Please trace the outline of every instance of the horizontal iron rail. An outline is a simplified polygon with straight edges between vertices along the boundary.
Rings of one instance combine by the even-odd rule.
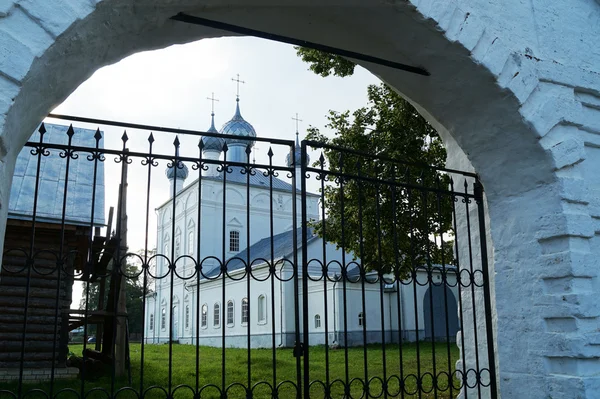
[[[25,143],[26,147],[36,148],[40,147],[46,149],[64,150],[68,149],[75,152],[90,153],[99,153],[103,155],[107,155],[126,156],[127,158],[154,159],[185,161],[195,163],[199,161],[208,164],[223,165],[224,161],[207,159],[205,158],[178,156],[154,153],[150,154],[148,153],[118,150],[104,149],[98,149],[94,147],[76,146],[61,144],[32,142]],[[278,171],[284,171],[293,172],[295,168],[291,167],[254,163],[250,165],[254,169],[270,169]],[[225,164],[229,167],[238,167],[245,168],[250,164],[230,161],[225,161]]]
[[[173,128],[150,125],[138,124],[127,122],[108,120],[74,116],[70,115],[55,114],[51,113],[47,117],[58,119],[100,125],[106,125],[144,130],[165,132],[169,133],[191,135],[201,137],[205,136],[208,137],[229,138],[239,140],[265,142],[279,145],[292,146],[296,144],[293,140],[278,139],[273,138],[249,137],[217,133],[213,133],[201,131],[185,129]]]
[[[194,16],[184,13],[180,13],[170,18],[182,22],[204,26],[249,36],[252,36],[308,48],[320,51],[367,62],[424,76],[430,76],[430,72],[421,67],[412,66],[368,55],[317,43],[304,40],[257,30],[227,23]]]
[[[324,143],[322,142],[310,140],[304,140],[307,146],[315,149],[322,148],[362,156],[368,158],[390,162],[407,166],[411,166],[423,169],[427,169],[450,173],[458,174],[475,178],[479,180],[479,176],[475,173],[458,170],[454,169],[430,166],[430,165],[418,163],[404,161],[397,159],[383,156],[375,154],[371,154],[348,148]]]
[[[394,181],[386,179],[380,179],[362,175],[343,173],[333,171],[317,169],[318,168],[307,167],[305,172],[341,177],[346,179],[385,185],[409,188],[418,191],[436,193],[447,195],[453,195],[459,197],[477,199],[476,195],[474,194],[457,191],[447,190],[429,186],[425,186],[398,181]]]

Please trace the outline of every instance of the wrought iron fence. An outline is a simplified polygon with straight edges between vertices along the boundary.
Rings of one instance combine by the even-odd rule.
[[[103,127],[92,130],[42,125],[20,155],[14,179],[0,278],[0,397],[188,397],[192,398],[385,397],[495,397],[495,371],[482,190],[475,174],[411,164],[316,143],[191,131],[69,117],[62,118]],[[116,138],[113,126],[128,129]]]

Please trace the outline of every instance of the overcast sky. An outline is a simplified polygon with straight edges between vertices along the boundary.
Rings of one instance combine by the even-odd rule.
[[[240,104],[242,116],[254,126],[258,136],[293,139],[295,135],[295,122],[292,118],[297,112],[301,120],[299,128],[302,139],[308,126],[324,127],[329,109],[338,111],[353,110],[366,105],[366,86],[380,82],[377,78],[359,67],[351,78],[317,77],[296,55],[293,46],[254,38],[219,38],[172,46],[166,49],[135,54],[115,64],[100,69],[53,111],[55,113],[195,130],[207,130],[210,125],[211,102],[207,98],[213,93],[219,101],[215,103],[215,124],[218,129],[233,116],[235,108],[236,83],[231,80],[238,74],[245,83],[240,85]],[[130,171],[130,183],[128,212],[130,231],[128,235],[130,250],[134,251],[143,248],[145,214],[146,170],[135,160]],[[168,182],[164,174],[165,166],[164,161],[153,173],[151,189],[149,247],[154,248],[156,224],[154,209],[169,198]],[[110,156],[105,163],[107,207],[116,204],[120,169]],[[130,139],[128,146],[132,151],[147,151],[147,133],[127,129]],[[105,147],[120,148],[119,139],[124,129],[101,126],[105,133]],[[173,136],[155,133],[157,150],[168,154],[172,149]],[[197,156],[197,139],[181,138],[183,155]],[[256,153],[257,163],[266,160],[267,145],[258,143]],[[282,163],[286,152],[279,150],[274,156]],[[74,126],[94,128],[98,127],[79,123]],[[48,122],[67,123],[49,118]],[[78,299],[74,299],[74,306],[78,306]]]

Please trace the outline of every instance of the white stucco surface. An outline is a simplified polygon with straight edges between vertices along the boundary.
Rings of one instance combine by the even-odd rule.
[[[600,354],[597,349],[597,334],[600,305],[596,299],[598,289],[600,197],[598,192],[600,96],[600,2],[593,0],[554,1],[548,0],[420,0],[380,2],[355,0],[340,8],[338,1],[311,6],[308,2],[290,1],[252,6],[236,1],[156,0],[79,0],[7,0],[0,4],[0,237],[3,238],[12,172],[17,153],[40,120],[98,68],[134,52],[225,33],[169,21],[169,17],[181,11],[318,42],[425,67],[432,75],[425,78],[369,64],[363,65],[409,98],[438,128],[450,147],[460,148],[465,159],[480,175],[486,191],[493,262],[495,303],[497,314],[497,345],[501,395],[506,398],[542,397],[563,398],[595,397],[600,389]]]

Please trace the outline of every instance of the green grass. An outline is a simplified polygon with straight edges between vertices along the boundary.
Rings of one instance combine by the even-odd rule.
[[[196,385],[203,388],[200,398],[219,398],[223,381],[222,365],[223,353],[219,348],[199,347],[199,373],[196,375],[196,346],[173,344],[171,362],[169,362],[169,345],[144,345],[143,389],[147,391],[144,398],[167,398],[162,388],[168,391],[170,386],[174,397],[178,399],[193,399]],[[309,374],[311,382],[311,398],[324,398],[328,371],[332,398],[343,398],[345,382],[349,380],[351,396],[358,399],[363,394],[365,375],[365,352],[370,395],[374,397],[382,396],[382,380],[384,375],[383,358],[384,352],[380,345],[348,348],[347,356],[343,348],[328,351],[329,359],[327,363],[325,347],[310,347]],[[278,386],[279,398],[295,398],[296,360],[291,349],[254,349],[250,350],[251,362],[248,368],[248,349],[226,349],[224,355],[225,363],[224,384],[229,398],[245,398],[249,372],[254,398],[271,398],[272,386]],[[457,397],[457,389],[453,388],[450,395],[447,374],[442,374],[438,382],[439,389],[435,395],[433,384],[433,355],[431,343],[420,343],[419,354],[420,374],[423,378],[423,393],[411,395],[416,391],[416,379],[410,376],[406,381],[404,397],[400,393],[400,346],[388,344],[385,349],[385,371],[389,382],[388,391],[391,397],[418,398],[444,398]],[[110,375],[83,383],[79,380],[56,381],[52,390],[56,399],[75,399],[79,396],[70,390],[89,392],[85,399],[102,399],[110,397],[110,391],[115,392],[115,398],[131,399],[139,397],[133,391],[140,391],[141,361],[141,344],[131,344],[132,372],[131,389],[127,378],[118,379],[112,388]],[[417,374],[417,344],[402,345],[402,375]],[[449,372],[446,343],[435,344],[436,373]],[[25,385],[23,392],[29,391],[23,398],[30,399],[47,398],[41,392],[30,391],[35,388],[48,393],[51,388],[49,382]],[[450,371],[454,371],[454,365],[458,357],[458,350],[453,343],[450,352]],[[82,345],[70,345],[72,353],[81,354]],[[16,392],[18,385],[12,382],[6,388]],[[9,394],[0,394],[0,399],[9,398]],[[456,387],[460,384],[455,379],[452,384]],[[108,396],[102,389],[109,391]]]

